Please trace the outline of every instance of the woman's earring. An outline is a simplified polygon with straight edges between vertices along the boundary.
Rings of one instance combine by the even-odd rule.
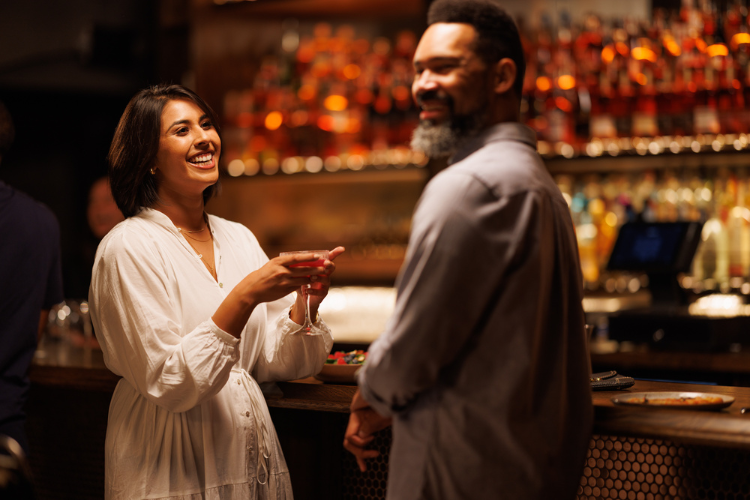
[[[156,171],[155,167],[153,167],[150,169],[150,173],[153,175],[155,175]]]

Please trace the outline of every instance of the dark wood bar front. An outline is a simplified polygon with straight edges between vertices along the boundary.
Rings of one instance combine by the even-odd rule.
[[[579,489],[579,498],[747,498],[750,493],[750,483],[746,471],[750,464],[750,416],[739,411],[750,406],[750,388],[639,381],[627,391],[593,392],[595,419],[592,439]],[[118,378],[105,368],[99,351],[78,352],[68,354],[62,363],[59,355],[37,360],[31,369],[33,387],[28,406],[28,425],[31,448],[30,460],[39,499],[93,499],[103,497],[104,441],[109,400]],[[299,499],[383,498],[387,479],[387,458],[391,435],[389,431],[381,432],[374,444],[382,453],[366,474],[360,474],[352,457],[341,448],[348,416],[348,406],[356,386],[325,384],[313,379],[278,384],[282,395],[270,396],[267,400],[291,473],[295,495]],[[736,402],[720,412],[615,406],[610,399],[614,396],[645,391],[684,391],[717,393],[733,396]]]

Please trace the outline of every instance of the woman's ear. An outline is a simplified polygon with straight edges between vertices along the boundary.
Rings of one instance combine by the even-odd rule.
[[[513,88],[517,73],[517,68],[515,62],[509,58],[503,58],[495,64],[495,81],[494,90],[496,94],[504,94]]]

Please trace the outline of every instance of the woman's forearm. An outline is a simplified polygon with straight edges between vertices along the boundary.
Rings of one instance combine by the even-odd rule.
[[[237,293],[234,289],[224,300],[219,306],[212,317],[212,319],[219,328],[237,338],[241,337],[242,332],[254,309],[258,304],[247,296],[248,294]]]

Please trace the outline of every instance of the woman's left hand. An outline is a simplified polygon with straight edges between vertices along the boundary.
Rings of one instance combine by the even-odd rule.
[[[329,252],[329,258],[325,261],[324,266],[326,270],[324,274],[318,275],[314,275],[310,277],[311,285],[309,289],[304,292],[310,294],[310,317],[313,322],[317,316],[319,306],[328,293],[330,285],[330,276],[335,271],[336,267],[333,261],[342,253],[346,250],[344,247],[339,246]],[[303,291],[299,291],[292,316],[296,323],[297,311],[301,313],[302,322],[300,324],[304,321],[304,303]]]

